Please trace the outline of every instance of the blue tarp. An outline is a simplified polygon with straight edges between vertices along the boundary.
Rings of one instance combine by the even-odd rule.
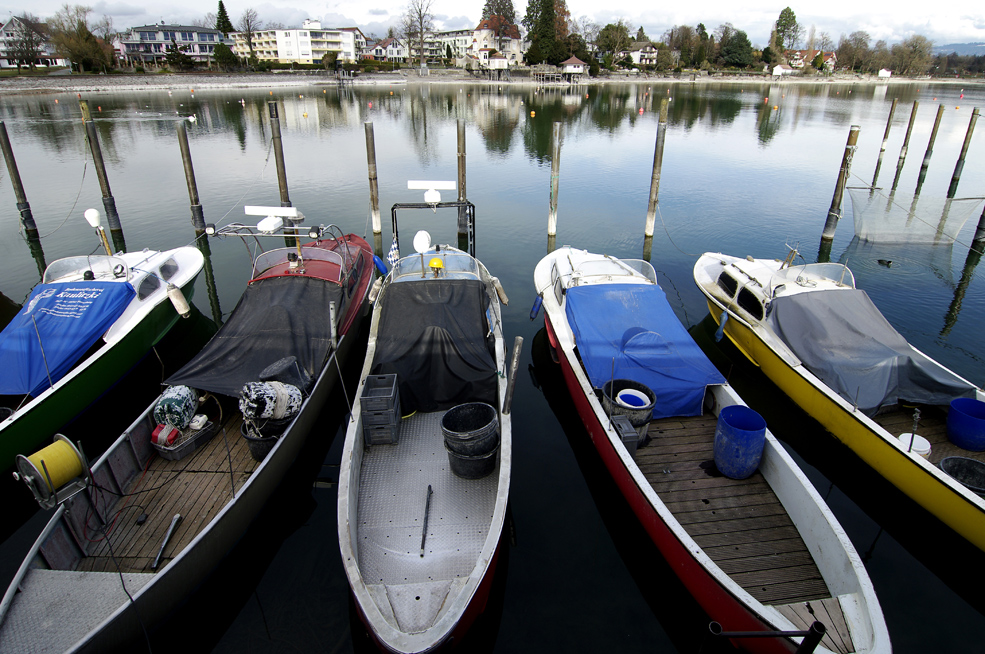
[[[129,282],[83,281],[76,283],[38,284],[21,310],[0,334],[0,394],[9,395],[31,394],[35,396],[49,388],[49,372],[51,383],[56,383],[122,314],[136,293]]]
[[[594,387],[601,388],[612,378],[633,380],[647,385],[657,395],[653,418],[701,415],[706,385],[725,383],[723,377],[695,343],[673,312],[662,289],[657,285],[607,284],[574,287],[568,290],[566,296],[566,312],[583,364]]]

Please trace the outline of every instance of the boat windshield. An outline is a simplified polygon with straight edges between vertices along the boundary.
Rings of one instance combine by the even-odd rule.
[[[777,274],[792,281],[805,280],[829,280],[843,286],[855,287],[854,275],[846,265],[838,263],[813,263],[799,266],[793,266],[780,270]]]
[[[273,267],[287,263],[291,255],[297,255],[297,248],[289,248],[285,247],[261,253],[254,263],[253,278],[257,277]],[[340,272],[345,270],[343,259],[338,253],[323,248],[309,247],[302,247],[302,255],[305,261],[323,261],[336,264],[340,267]]]
[[[573,274],[573,286],[582,283],[593,283],[592,277],[605,277],[608,282],[614,277],[641,277],[657,284],[655,271],[649,263],[643,260],[627,259],[618,259],[607,257],[603,259],[590,259],[579,262],[577,270]]]
[[[53,262],[46,268],[43,276],[42,283],[49,283],[59,281],[68,281],[81,280],[86,271],[92,271],[95,280],[109,281],[119,279],[129,280],[130,270],[125,260],[119,257],[103,255],[92,255],[63,258]]]
[[[475,259],[464,252],[452,250],[432,250],[421,254],[417,254],[402,258],[395,265],[392,272],[394,282],[419,280],[423,277],[434,277],[430,264],[434,258],[441,259],[440,277],[444,279],[481,279],[477,263]],[[426,272],[422,276],[422,266],[427,266]]]

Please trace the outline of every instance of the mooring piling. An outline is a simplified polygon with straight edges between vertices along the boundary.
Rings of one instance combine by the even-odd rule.
[[[653,163],[648,208],[645,226],[645,237],[652,237],[654,232],[656,213],[658,209],[658,196],[663,154],[666,137],[668,110],[668,98],[661,98],[660,109]]]
[[[556,236],[557,231],[557,212],[561,142],[561,123],[556,121],[553,125],[552,144],[552,160],[550,190],[550,204],[548,224],[548,236]]]
[[[87,101],[80,98],[80,106],[83,118],[83,122],[93,161],[102,194],[102,199],[107,220],[113,240],[114,246],[118,251],[126,251],[121,222],[108,180],[97,132]]]
[[[0,148],[3,154],[13,189],[21,223],[29,239],[35,239],[39,238],[38,230],[28,201],[22,183],[4,122],[0,120]]]
[[[271,123],[272,139],[279,186],[281,205],[283,207],[293,207],[289,197],[285,163],[284,159],[280,120],[276,101],[271,100],[267,103]]]
[[[900,152],[896,172],[892,186],[892,191],[896,190],[908,151],[908,145],[915,122],[917,112],[919,105],[919,101],[914,101],[909,120],[908,125]]]
[[[372,121],[366,121],[364,125],[367,155],[368,174],[370,194],[370,209],[373,234],[381,234],[382,230],[381,218],[379,204],[378,173],[376,159],[374,126]]]
[[[979,108],[975,107],[973,110],[962,147],[951,179],[947,195],[948,199],[955,196],[962,172],[972,136],[979,116]]]
[[[186,127],[183,120],[177,124],[176,129],[190,202],[191,221],[197,235],[203,234],[205,230],[204,212],[200,202],[188,141]]]
[[[852,159],[857,146],[860,126],[852,124],[846,145],[836,186],[822,235],[822,241],[832,241],[841,215],[841,207],[847,180],[849,176]]]
[[[465,125],[463,119],[457,119],[457,171],[458,193],[458,201],[463,203],[467,201],[466,183],[466,144]],[[468,234],[468,212],[464,205],[459,209],[458,220],[458,229],[459,241]]]
[[[898,98],[894,98],[890,110],[882,142],[875,169],[871,186],[874,190],[876,186],[881,166],[886,149],[887,142],[889,137],[895,112],[898,102]]]
[[[944,110],[944,105],[940,103],[935,120],[921,167],[914,195],[919,196],[921,191],[922,186],[925,180],[937,135],[939,130],[940,125]]]

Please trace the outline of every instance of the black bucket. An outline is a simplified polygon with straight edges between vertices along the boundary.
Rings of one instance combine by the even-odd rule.
[[[985,464],[973,459],[957,456],[950,456],[941,460],[939,465],[942,470],[970,490],[980,495],[985,494]]]
[[[648,424],[651,419],[656,400],[655,394],[647,385],[628,379],[616,379],[604,384],[601,400],[603,407],[607,415],[626,415],[634,427],[638,428]],[[630,401],[622,400],[621,396],[625,396]],[[616,400],[612,401],[614,395]]]
[[[446,412],[440,421],[446,448],[449,452],[469,457],[486,455],[498,447],[499,436],[498,425],[498,413],[494,407],[484,403],[474,402],[456,406]]]
[[[245,421],[241,425],[241,434],[246,441],[252,458],[257,461],[263,461],[267,455],[273,448],[277,441],[279,436],[283,429],[290,420],[282,420],[276,421],[270,420],[259,430]],[[272,431],[264,432],[270,429],[269,425],[273,422],[282,423],[279,431]]]
[[[448,452],[449,462],[452,472],[458,477],[466,479],[480,479],[486,477],[495,469],[497,452],[499,448],[497,444],[492,451],[483,454],[471,456],[459,454],[450,450],[446,439],[446,448]]]

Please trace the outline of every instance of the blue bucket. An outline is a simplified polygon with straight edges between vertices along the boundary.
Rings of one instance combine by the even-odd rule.
[[[948,439],[955,445],[963,449],[971,451],[985,451],[985,402],[970,398],[957,398],[951,401],[946,425]]]
[[[758,413],[744,405],[731,405],[722,409],[719,414],[714,441],[714,460],[717,468],[724,475],[733,479],[745,479],[755,473],[761,460],[765,442],[766,422]]]

